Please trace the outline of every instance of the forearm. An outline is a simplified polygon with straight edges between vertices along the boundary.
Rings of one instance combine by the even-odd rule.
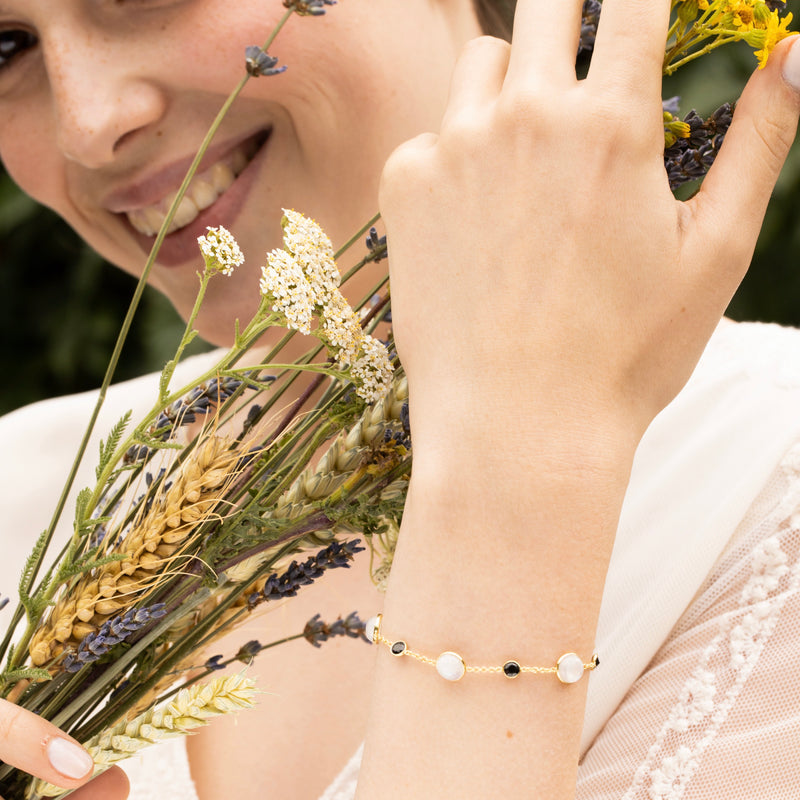
[[[478,447],[470,459],[464,450],[449,464],[419,454],[385,602],[381,632],[389,640],[403,639],[409,647],[434,659],[446,649],[459,653],[468,665],[501,665],[511,658],[523,665],[552,666],[563,653],[576,652],[584,662],[590,662],[604,581],[633,450],[628,444],[580,459],[580,445],[575,443],[575,463],[567,469],[562,439],[558,468],[545,455],[516,454],[512,443],[484,459]],[[573,798],[579,745],[589,673],[575,684],[564,685],[553,675],[522,674],[512,680],[501,674],[467,674],[455,684],[440,677],[432,666],[395,656],[382,644],[376,651],[376,677],[366,746],[356,800],[438,796],[442,792],[465,799],[508,796]]]

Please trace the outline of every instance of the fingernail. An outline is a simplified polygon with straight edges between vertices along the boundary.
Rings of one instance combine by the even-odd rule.
[[[65,739],[56,737],[49,741],[46,748],[48,758],[52,767],[63,776],[72,779],[81,779],[88,775],[94,764],[90,755],[81,747]]]
[[[799,44],[800,36],[795,36],[793,44],[784,58],[782,68],[784,80],[796,91],[800,92],[800,48]]]

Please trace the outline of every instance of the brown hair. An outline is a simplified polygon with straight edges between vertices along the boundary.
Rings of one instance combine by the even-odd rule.
[[[510,41],[515,0],[474,0],[475,6],[479,21],[485,33]]]

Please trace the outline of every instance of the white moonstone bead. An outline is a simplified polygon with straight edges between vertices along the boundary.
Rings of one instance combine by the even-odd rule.
[[[560,657],[557,663],[557,677],[563,683],[569,684],[577,682],[582,677],[584,670],[583,662],[577,654],[573,653],[567,653]]]
[[[376,615],[368,619],[365,624],[365,635],[370,642],[374,643],[374,638],[375,632],[379,624],[379,616]]]
[[[436,669],[440,676],[449,681],[457,681],[462,678],[466,671],[466,666],[461,656],[454,652],[446,651],[439,656],[436,662]]]

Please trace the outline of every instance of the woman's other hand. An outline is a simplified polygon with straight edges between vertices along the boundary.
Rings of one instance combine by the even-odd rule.
[[[719,158],[696,196],[682,204],[671,194],[663,163],[662,64],[670,0],[605,0],[591,65],[585,81],[576,79],[575,68],[582,0],[519,0],[512,45],[487,37],[472,42],[464,51],[453,75],[450,100],[439,133],[419,136],[393,153],[382,176],[381,205],[389,239],[395,336],[399,354],[410,379],[416,463],[431,443],[464,441],[465,428],[507,429],[522,451],[539,452],[554,445],[541,432],[555,431],[560,448],[564,434],[591,447],[591,437],[637,440],[651,420],[682,388],[748,267],[769,197],[796,131],[800,99],[781,71],[800,73],[800,49],[791,50],[794,38],[781,43],[745,89]]]
[[[22,770],[64,789],[78,789],[70,796],[76,800],[124,800],[128,795],[128,780],[120,768],[112,768],[89,783],[94,766],[91,757],[80,745],[53,725],[34,714],[4,700],[0,700],[0,761]]]

